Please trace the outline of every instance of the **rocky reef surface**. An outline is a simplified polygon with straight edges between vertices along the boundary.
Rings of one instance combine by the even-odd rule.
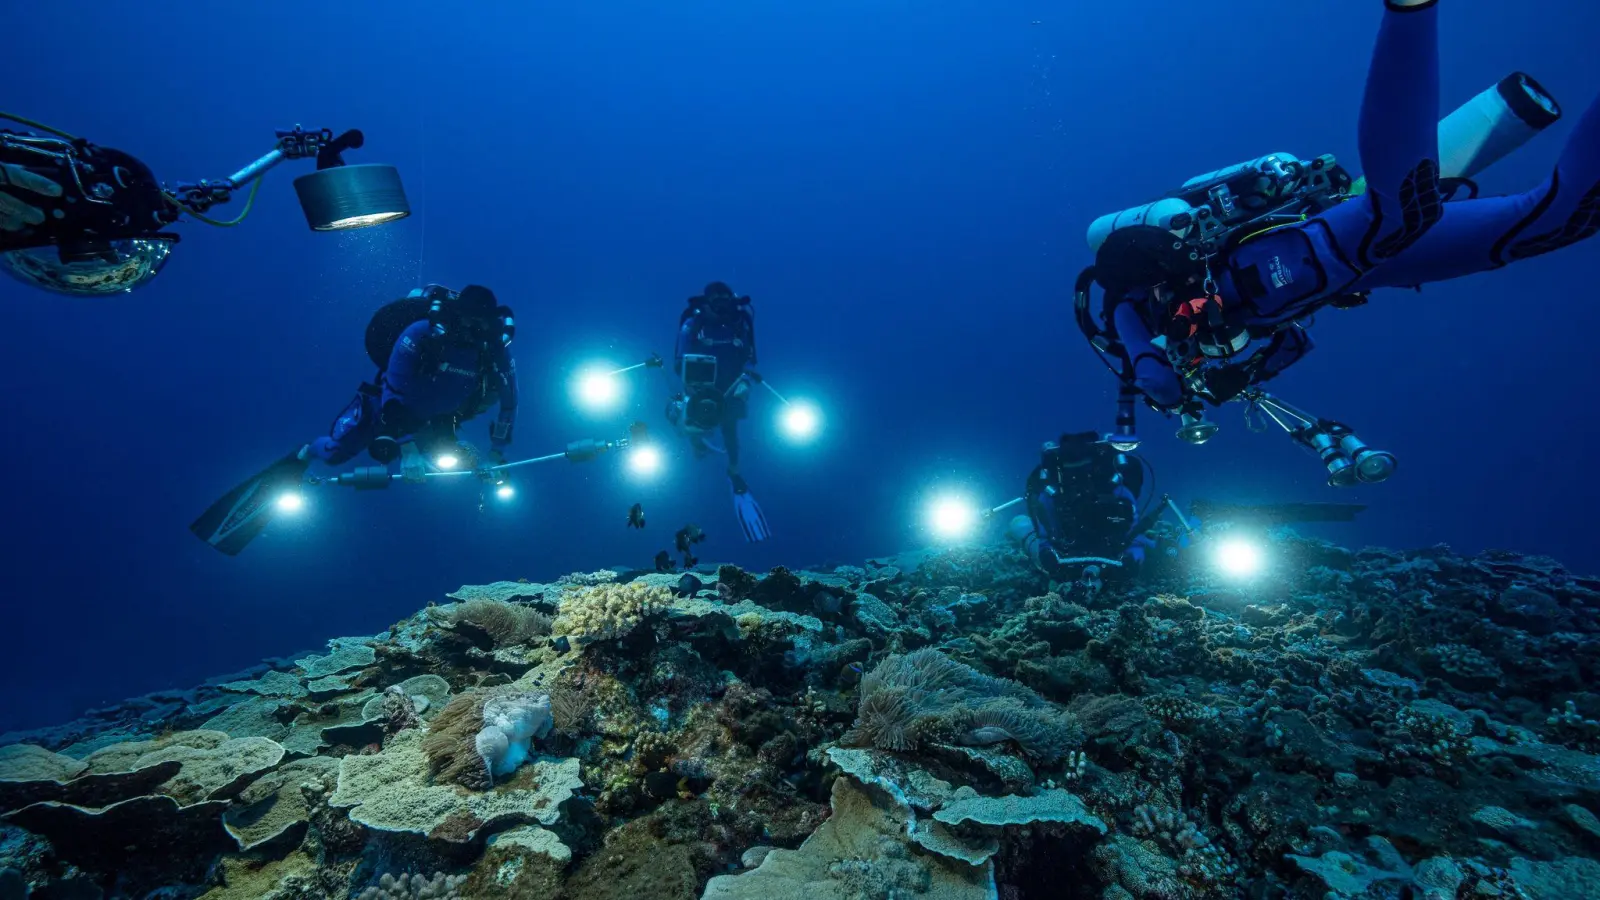
[[[1299,898],[1575,900],[1600,895],[1600,580],[1574,576],[1550,559],[1498,553],[1353,551],[1281,530],[1271,537],[1272,567],[1250,582],[1225,582],[1198,556],[1157,560],[1134,581],[1049,586],[1010,549],[977,547],[906,555],[828,571],[602,572],[545,583],[507,582],[464,588],[377,636],[333,639],[323,652],[276,661],[192,689],[137,698],[56,728],[0,737],[0,898],[204,898],[214,900],[373,898],[538,898],[542,900],[929,900]]]

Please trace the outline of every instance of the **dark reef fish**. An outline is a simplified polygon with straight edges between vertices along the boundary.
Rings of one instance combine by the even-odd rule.
[[[642,504],[636,503],[629,508],[626,527],[639,529],[643,529],[646,524],[646,519]]]

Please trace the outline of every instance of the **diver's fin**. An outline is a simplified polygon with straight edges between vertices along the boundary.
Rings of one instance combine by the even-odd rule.
[[[302,458],[303,450],[296,450],[227,493],[191,524],[190,531],[226,555],[237,555],[262,532],[270,520],[276,501],[282,492],[299,484],[310,464],[309,458]]]
[[[741,478],[735,476],[732,483],[734,511],[739,520],[745,537],[748,542],[761,542],[771,537],[770,527],[759,505]]]

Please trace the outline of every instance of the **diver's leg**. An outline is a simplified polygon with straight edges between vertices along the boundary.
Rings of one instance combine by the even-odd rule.
[[[1491,269],[1568,246],[1600,232],[1600,98],[1590,104],[1572,131],[1553,174],[1540,187],[1522,194],[1448,202],[1442,220],[1408,251],[1361,279],[1358,288],[1407,287],[1443,281]]]
[[[738,428],[738,420],[730,416],[724,419],[721,427],[728,464],[728,472],[730,476],[737,476],[740,457],[740,438]]]
[[[340,465],[354,458],[366,449],[376,435],[378,422],[375,398],[365,390],[361,390],[330,427],[328,435],[317,438],[309,445],[309,453],[311,457],[329,465]]]
[[[1441,211],[1437,134],[1440,95],[1437,20],[1437,0],[1387,0],[1368,75],[1359,122],[1358,148],[1368,190],[1358,201],[1342,204],[1324,215],[1342,249],[1364,271],[1402,252],[1438,221]]]

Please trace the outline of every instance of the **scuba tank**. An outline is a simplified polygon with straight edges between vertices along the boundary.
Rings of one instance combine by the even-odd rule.
[[[451,304],[460,298],[459,292],[437,285],[430,284],[424,288],[413,289],[405,297],[385,305],[374,313],[365,332],[364,345],[370,359],[380,371],[387,368],[390,356],[402,333],[415,322],[429,320],[433,336],[444,336],[460,324]],[[515,335],[514,315],[509,307],[499,305],[490,320],[498,327],[500,342],[508,347]]]
[[[1532,77],[1522,72],[1513,72],[1460,107],[1439,123],[1439,139],[1441,176],[1445,178],[1471,178],[1525,144],[1535,135],[1560,119],[1561,108],[1551,95]]]
[[[1114,231],[1134,225],[1152,225],[1168,231],[1203,257],[1214,255],[1232,235],[1244,227],[1268,224],[1276,216],[1287,222],[1326,209],[1347,198],[1354,180],[1330,154],[1305,162],[1287,153],[1275,153],[1192,178],[1162,199],[1097,218],[1090,226],[1086,236],[1091,249],[1097,251]]]
[[[1330,154],[1305,162],[1290,154],[1275,153],[1192,178],[1161,199],[1097,218],[1090,224],[1086,236],[1090,249],[1096,252],[1113,231],[1133,225],[1153,225],[1167,230],[1207,255],[1222,245],[1218,242],[1243,224],[1269,226],[1275,222],[1260,220],[1276,206],[1322,203],[1321,209],[1360,193],[1362,189]],[[1469,179],[1516,150],[1561,118],[1561,106],[1537,80],[1523,72],[1513,72],[1465,103],[1439,122],[1438,137],[1442,179]]]

